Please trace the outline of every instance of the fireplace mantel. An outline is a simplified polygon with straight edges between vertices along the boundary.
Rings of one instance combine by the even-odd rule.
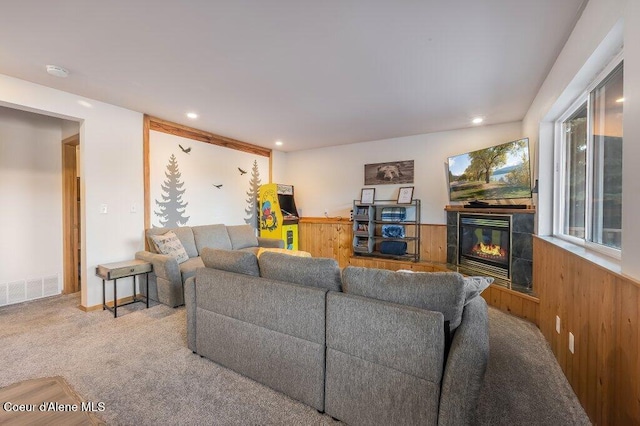
[[[445,211],[458,212],[474,213],[491,214],[516,214],[520,213],[529,214],[536,214],[535,206],[529,206],[525,209],[511,208],[507,205],[494,206],[486,208],[466,208],[462,205],[449,205],[445,207]]]

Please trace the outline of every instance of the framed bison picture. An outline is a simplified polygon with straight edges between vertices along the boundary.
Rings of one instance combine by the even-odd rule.
[[[365,164],[364,169],[365,178],[363,183],[367,185],[396,184],[405,184],[414,182],[414,160],[408,160],[404,161],[400,161],[383,163]]]

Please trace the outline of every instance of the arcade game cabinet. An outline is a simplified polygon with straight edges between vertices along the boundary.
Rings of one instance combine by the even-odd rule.
[[[294,199],[294,189],[292,185],[272,184],[261,185],[259,192],[260,219],[259,221],[260,237],[282,239],[285,243],[286,250],[298,250],[298,224],[299,220]]]

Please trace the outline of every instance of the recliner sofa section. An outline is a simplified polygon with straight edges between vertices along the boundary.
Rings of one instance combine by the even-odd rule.
[[[227,226],[223,224],[215,224],[189,227],[167,228],[150,228],[145,231],[145,236],[149,250],[136,252],[135,258],[153,263],[153,272],[149,273],[149,295],[151,299],[172,307],[176,307],[184,304],[184,282],[190,277],[194,276],[198,268],[204,267],[200,254],[203,249],[207,247],[217,249],[247,251],[256,254],[260,247],[271,248],[284,248],[284,241],[275,239],[256,237],[254,229],[248,225]],[[176,259],[168,255],[158,253],[153,242],[150,238],[151,235],[162,235],[172,230],[181,242],[187,254],[189,259],[179,264]],[[146,285],[140,285],[141,292],[146,296]],[[140,282],[145,283],[143,275]]]
[[[210,249],[203,249],[203,261],[207,267],[198,269],[194,278],[188,279],[185,285],[188,347],[194,352],[315,408],[324,411],[325,341],[325,328],[326,294],[331,289],[339,289],[340,269],[334,259],[313,259],[266,252],[258,260],[254,254]],[[278,280],[277,277],[286,277],[289,281]]]

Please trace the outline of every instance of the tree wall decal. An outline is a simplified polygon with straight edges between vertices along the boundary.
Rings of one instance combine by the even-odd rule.
[[[245,223],[249,224],[255,229],[257,229],[258,223],[259,208],[258,203],[259,188],[261,183],[257,160],[254,160],[253,166],[251,171],[250,188],[246,193],[248,197],[246,201],[248,205],[244,212],[249,216],[245,219]]]
[[[180,182],[181,175],[175,155],[172,154],[169,160],[165,173],[166,179],[161,186],[163,193],[161,196],[163,201],[154,200],[160,211],[154,211],[155,215],[160,218],[159,221],[163,227],[176,227],[186,225],[190,217],[184,215],[188,202],[183,201],[182,197],[186,190],[182,188],[185,182]]]

